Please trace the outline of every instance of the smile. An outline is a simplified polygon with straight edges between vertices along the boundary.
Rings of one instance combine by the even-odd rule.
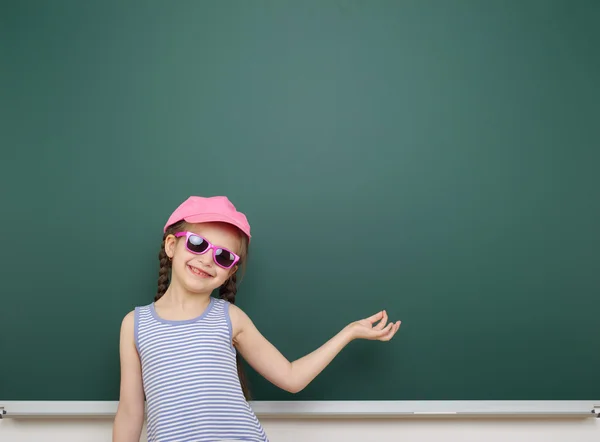
[[[205,278],[212,278],[212,275],[209,274],[193,266],[189,265],[187,265],[187,267],[190,271],[193,274],[198,277]]]

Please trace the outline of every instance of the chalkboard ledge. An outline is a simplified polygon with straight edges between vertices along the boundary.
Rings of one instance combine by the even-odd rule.
[[[463,417],[472,418],[476,417],[573,418],[600,417],[600,400],[555,401],[259,401],[250,403],[258,418],[350,418],[453,417],[458,418]],[[24,419],[31,418],[114,418],[118,405],[117,401],[0,401],[0,418]]]

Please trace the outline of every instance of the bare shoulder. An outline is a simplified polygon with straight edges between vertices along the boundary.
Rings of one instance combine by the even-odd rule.
[[[248,315],[239,307],[234,304],[229,304],[229,314],[231,322],[233,338],[235,339],[242,332],[252,325],[252,322]]]
[[[135,329],[135,309],[126,314],[121,321],[120,338],[120,389],[119,404],[115,421],[115,427],[119,433],[123,433],[127,431],[127,427],[131,426],[130,433],[136,435],[131,438],[139,439],[138,429],[141,431],[144,413],[144,392],[143,388],[141,364],[140,359],[135,344],[134,327]]]
[[[119,346],[120,348],[120,354],[122,369],[122,376],[125,371],[130,372],[133,367],[135,372],[139,371],[140,360],[136,343],[135,324],[135,309],[125,315],[121,321],[120,338]]]
[[[245,316],[247,317],[246,313],[238,306],[230,303],[229,306],[229,311],[231,316],[234,317]]]
[[[121,324],[121,335],[122,339],[129,339],[129,338],[133,339],[134,335],[135,310],[132,310],[123,317]]]
[[[122,324],[121,325],[122,328],[133,328],[134,324],[135,316],[135,310],[132,310],[126,314],[122,320]]]

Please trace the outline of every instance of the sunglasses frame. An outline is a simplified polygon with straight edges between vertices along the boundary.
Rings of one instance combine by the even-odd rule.
[[[212,249],[213,260],[215,264],[224,269],[230,269],[236,265],[240,261],[240,256],[232,252],[228,249],[221,247],[216,246],[202,236],[192,232],[188,231],[184,231],[173,234],[176,238],[183,237],[186,237],[185,246],[186,250],[191,253],[198,255],[203,255]],[[188,244],[190,236],[195,236],[201,239],[207,243],[208,247],[202,252],[197,252],[189,249]],[[224,266],[217,262],[216,256],[218,250],[225,251],[233,255],[234,259],[233,263],[229,267]]]

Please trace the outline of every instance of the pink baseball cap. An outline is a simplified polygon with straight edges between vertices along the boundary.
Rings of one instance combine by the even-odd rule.
[[[204,197],[196,196],[190,196],[172,213],[164,227],[163,232],[171,225],[182,220],[190,223],[213,222],[223,222],[231,224],[237,227],[250,238],[250,226],[245,215],[237,210],[227,197],[223,196]]]

